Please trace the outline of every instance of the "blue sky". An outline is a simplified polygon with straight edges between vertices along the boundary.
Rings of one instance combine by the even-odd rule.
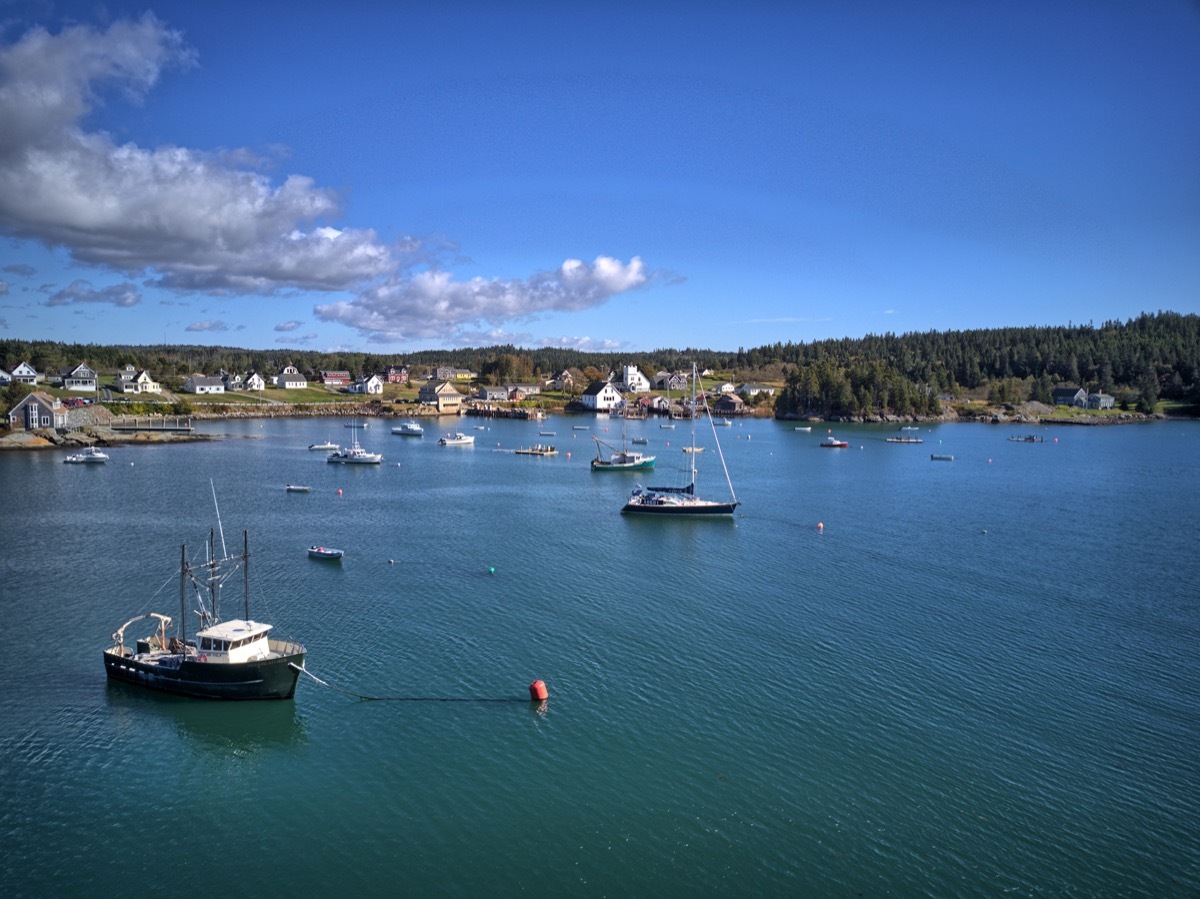
[[[880,333],[1096,322],[1164,309],[1200,313],[1200,5],[1185,0],[992,2],[597,3],[409,2],[130,4],[0,0],[0,335],[102,344],[185,343],[386,353],[500,343],[610,351],[697,347],[721,350]]]

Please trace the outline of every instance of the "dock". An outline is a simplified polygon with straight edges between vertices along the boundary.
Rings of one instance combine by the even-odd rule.
[[[161,415],[153,416],[133,416],[123,415],[114,418],[109,426],[113,431],[126,433],[135,432],[180,433],[190,433],[195,430],[190,417]]]

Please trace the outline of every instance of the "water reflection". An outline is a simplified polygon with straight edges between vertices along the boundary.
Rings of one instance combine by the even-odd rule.
[[[200,747],[222,753],[247,754],[265,749],[298,745],[307,741],[306,729],[293,701],[223,702],[200,700],[149,691],[132,685],[109,681],[107,695],[114,717],[121,719],[129,726],[143,726],[150,716],[172,724],[181,738]]]

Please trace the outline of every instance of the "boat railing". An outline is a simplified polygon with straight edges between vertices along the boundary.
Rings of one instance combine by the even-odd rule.
[[[269,646],[272,651],[287,656],[301,654],[305,652],[304,648],[301,644],[291,641],[269,638]]]

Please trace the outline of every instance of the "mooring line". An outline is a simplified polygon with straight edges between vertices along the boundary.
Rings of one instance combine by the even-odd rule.
[[[307,676],[317,683],[332,690],[352,697],[362,701],[427,702],[521,702],[528,701],[518,697],[494,698],[447,697],[393,697],[364,695],[338,687],[325,681],[308,671],[305,666],[298,666],[293,663],[289,663],[289,667]]]

